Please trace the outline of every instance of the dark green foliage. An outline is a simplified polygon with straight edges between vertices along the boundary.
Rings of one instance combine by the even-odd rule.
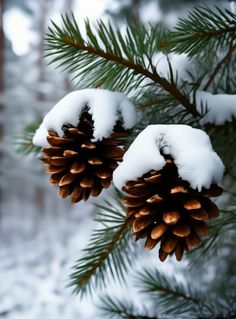
[[[15,133],[14,138],[14,144],[18,152],[22,154],[27,155],[33,153],[37,155],[39,155],[41,151],[41,148],[36,146],[32,143],[32,140],[36,130],[39,126],[42,120],[40,119],[39,119],[25,127],[25,129],[21,132],[19,132]]]
[[[86,21],[86,39],[81,34],[78,25],[73,16],[71,18],[67,15],[63,18],[63,25],[61,28],[53,23],[53,28],[49,28],[49,32],[46,39],[48,44],[46,49],[49,51],[48,56],[54,56],[51,61],[53,64],[59,62],[59,66],[69,69],[78,79],[80,86],[95,86],[104,87],[115,90],[129,91],[134,89],[138,89],[146,76],[144,72],[151,67],[151,61],[158,45],[166,36],[165,30],[158,27],[137,25],[131,25],[127,27],[125,38],[122,34],[118,26],[106,25],[100,20],[94,30],[88,21]]]
[[[197,271],[195,275],[189,271],[189,276],[187,275],[187,271],[185,271],[185,278],[184,282],[166,274],[154,269],[144,269],[137,275],[137,284],[146,299],[153,302],[152,309],[163,318],[187,318],[204,319],[235,318],[235,296],[231,296],[226,292],[216,295],[212,288],[204,282],[204,278]]]
[[[100,205],[96,205],[98,210],[95,220],[100,227],[92,233],[90,242],[84,250],[84,256],[77,262],[72,275],[71,276],[71,285],[74,285],[75,292],[82,294],[91,293],[96,288],[105,286],[109,277],[115,279],[122,281],[124,279],[124,275],[128,270],[128,266],[131,264],[132,248],[130,237],[130,229],[125,222],[125,216],[123,207],[117,199],[115,204],[109,202],[105,202],[105,206]]]
[[[173,51],[180,53],[187,53],[190,57],[192,56],[201,54],[203,50],[213,51],[215,52],[220,49],[228,47],[235,40],[236,34],[236,15],[228,10],[222,10],[218,8],[212,9],[206,6],[202,6],[197,8],[189,13],[188,19],[180,19],[180,20],[175,29],[170,35],[170,44]]]
[[[187,312],[191,315],[197,312],[200,313],[200,309],[204,306],[203,302],[201,299],[200,289],[196,289],[193,284],[187,286],[179,281],[177,281],[175,277],[164,274],[155,269],[144,269],[138,273],[136,281],[138,287],[142,293],[148,294],[147,296],[152,300],[153,300],[159,313],[173,315],[171,316],[177,315],[179,316]]]
[[[157,317],[152,317],[148,316],[147,311],[148,310],[142,310],[142,314],[137,314],[137,310],[135,310],[135,306],[131,303],[127,301],[115,300],[115,299],[108,296],[104,296],[101,300],[100,307],[99,306],[101,313],[102,317],[108,318],[111,319],[157,319]]]

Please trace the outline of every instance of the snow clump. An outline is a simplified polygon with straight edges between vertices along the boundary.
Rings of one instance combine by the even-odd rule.
[[[60,100],[45,116],[42,123],[36,132],[33,139],[33,143],[38,146],[45,147],[49,145],[47,141],[48,130],[55,130],[59,136],[63,136],[62,126],[65,125],[70,124],[74,126],[78,125],[80,116],[85,108],[88,108],[88,111],[92,116],[94,123],[94,141],[101,140],[108,137],[112,132],[115,125],[118,120],[121,120],[124,129],[130,129],[135,125],[137,116],[135,107],[123,93],[110,91],[103,89],[88,89],[73,91]]]
[[[202,130],[193,128],[187,125],[149,125],[138,135],[125,154],[122,162],[113,173],[113,181],[116,187],[120,189],[129,181],[136,180],[151,170],[161,170],[165,164],[165,160],[161,153],[172,156],[178,169],[179,176],[184,180],[188,181],[193,189],[197,189],[200,191],[202,187],[209,188],[212,183],[218,184],[222,178],[224,170],[224,166],[218,155],[214,152],[208,135]]]
[[[201,91],[197,91],[196,96],[196,103],[197,109],[201,114],[202,108],[206,107],[207,112],[201,120],[201,124],[203,125],[207,123],[211,123],[217,125],[223,125],[227,122],[229,122],[236,118],[236,94],[214,94],[207,92]]]

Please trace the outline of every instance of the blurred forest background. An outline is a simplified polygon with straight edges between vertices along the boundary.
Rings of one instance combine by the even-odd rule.
[[[26,157],[17,153],[15,144],[20,137],[19,133],[30,123],[43,115],[60,99],[68,92],[74,89],[73,83],[65,72],[60,73],[51,66],[47,66],[47,62],[44,58],[44,36],[51,19],[60,22],[60,14],[73,10],[78,21],[83,25],[83,20],[86,16],[91,20],[98,18],[115,20],[122,24],[128,19],[146,22],[164,22],[170,27],[175,25],[178,17],[185,16],[191,7],[198,4],[198,1],[162,0],[44,0],[0,0],[0,160],[1,164],[0,197],[0,318],[35,319],[58,319],[93,318],[93,309],[86,299],[83,303],[76,296],[72,296],[71,289],[65,289],[72,264],[79,256],[79,251],[84,247],[91,227],[85,216],[93,214],[93,206],[89,204],[78,204],[73,206],[68,202],[57,197],[56,190],[48,185],[48,179],[43,172],[43,165],[31,155]],[[234,1],[207,1],[207,4],[217,4],[234,10]]]

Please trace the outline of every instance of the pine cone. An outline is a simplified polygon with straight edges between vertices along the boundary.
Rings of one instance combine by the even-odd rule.
[[[168,255],[175,253],[176,259],[180,261],[185,250],[188,251],[200,244],[201,240],[199,236],[207,234],[208,230],[205,220],[215,217],[219,215],[218,207],[208,198],[218,196],[222,193],[222,189],[218,186],[212,184],[210,188],[199,191],[191,188],[188,182],[184,181],[179,177],[177,168],[170,156],[165,156],[166,164],[162,170],[158,171],[150,171],[141,178],[136,181],[131,181],[127,182],[123,189],[128,195],[123,199],[123,203],[127,206],[127,220],[132,226],[132,230],[137,240],[141,238],[146,238],[145,248],[150,250],[160,241],[159,256],[160,260],[164,261]]]
[[[129,133],[123,129],[117,124],[111,136],[100,141],[92,142],[93,134],[93,121],[91,115],[86,111],[84,111],[77,127],[69,125],[63,126],[64,136],[60,138],[55,131],[48,131],[48,135],[47,140],[51,146],[43,149],[45,155],[41,160],[47,164],[47,172],[51,174],[50,183],[59,185],[59,195],[63,198],[71,195],[71,202],[75,203],[83,199],[85,202],[91,195],[96,197],[100,194],[103,188],[108,188],[111,183],[113,170],[118,166],[117,162],[122,160],[124,150],[119,146],[124,144],[123,140]]]

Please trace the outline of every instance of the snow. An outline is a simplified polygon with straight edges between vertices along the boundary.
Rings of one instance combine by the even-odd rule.
[[[170,78],[170,70],[168,62],[168,59],[171,65],[174,77],[176,78],[177,74],[178,76],[178,80],[182,79],[183,80],[188,80],[189,78],[189,74],[188,76],[187,69],[192,66],[191,65],[190,61],[188,58],[187,54],[181,54],[171,53],[167,55],[161,52],[155,54],[152,61],[153,65],[156,65],[156,69],[159,75],[164,77],[166,78]]]
[[[91,114],[94,121],[94,141],[108,137],[112,132],[115,125],[118,119],[122,120],[122,124],[125,129],[130,129],[136,124],[136,110],[134,106],[123,93],[117,92],[113,92],[103,89],[94,89],[77,90],[70,93],[60,100],[49,112],[45,117],[39,128],[36,132],[32,142],[36,145],[44,147],[48,146],[47,137],[47,131],[52,129],[62,136],[63,134],[62,126],[66,124],[70,124],[74,126],[78,126],[79,118],[83,110],[87,107],[90,114]]]
[[[212,183],[219,183],[222,178],[224,170],[224,165],[219,157],[212,148],[210,140],[207,134],[201,130],[193,128],[187,125],[149,125],[139,134],[123,157],[123,161],[113,173],[113,181],[116,187],[120,189],[130,180],[136,180],[144,174],[151,170],[159,170],[163,168],[165,164],[164,158],[160,153],[160,149],[165,154],[171,154],[178,169],[179,176],[183,179],[189,182],[192,188],[200,190],[204,187],[209,188]]]
[[[197,109],[201,114],[203,106],[207,111],[206,115],[201,119],[201,124],[212,123],[218,125],[224,125],[228,121],[232,121],[236,116],[236,94],[214,94],[207,92],[201,91],[196,92],[196,103]]]

